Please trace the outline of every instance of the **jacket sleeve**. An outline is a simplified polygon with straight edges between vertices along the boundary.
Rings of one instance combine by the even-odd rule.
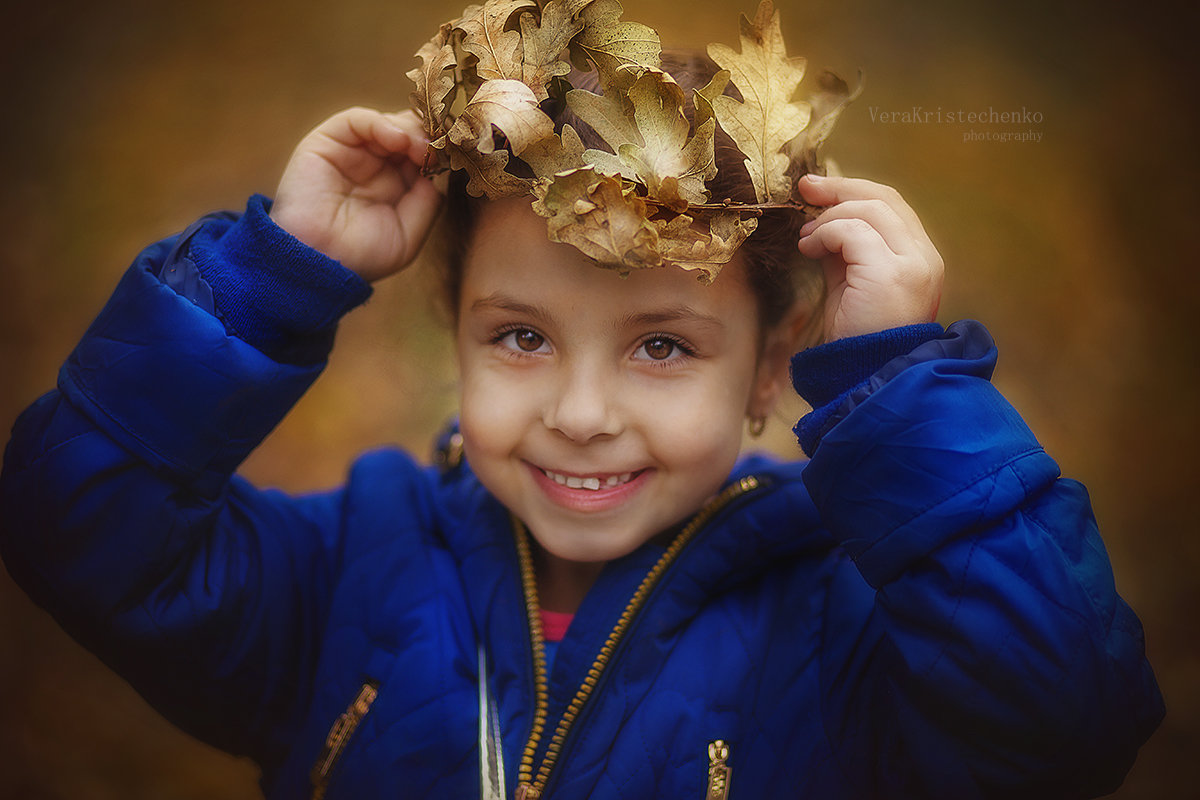
[[[1083,485],[1064,479],[1016,412],[989,383],[997,352],[985,330],[976,323],[959,323],[887,365],[840,399],[838,411],[828,416],[804,478],[824,520],[853,564],[832,578],[825,625],[836,632],[824,654],[827,723],[834,748],[868,780],[871,796],[972,797],[1090,797],[1114,791],[1163,715],[1162,699],[1145,655],[1140,622],[1115,590],[1111,568]]]
[[[254,198],[245,216],[215,215],[180,236],[152,246],[140,255],[59,373],[58,389],[41,398],[18,419],[7,448],[0,483],[0,552],[13,578],[71,634],[128,679],[147,699],[183,728],[223,748],[267,760],[277,751],[313,664],[313,653],[338,556],[342,495],[337,492],[297,499],[255,489],[231,474],[320,373],[339,315],[366,297],[367,288],[357,277],[271,225],[263,198]]]

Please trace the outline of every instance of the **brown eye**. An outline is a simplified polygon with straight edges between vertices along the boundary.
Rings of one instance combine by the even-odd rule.
[[[672,354],[676,346],[675,342],[669,339],[660,337],[656,337],[648,340],[644,343],[643,347],[647,356],[651,359],[656,360],[663,360],[669,358]]]
[[[516,345],[521,350],[527,352],[535,352],[544,344],[544,338],[539,334],[530,330],[518,330],[513,333]]]

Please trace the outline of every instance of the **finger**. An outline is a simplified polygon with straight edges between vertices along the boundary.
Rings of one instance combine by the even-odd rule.
[[[796,186],[805,200],[816,205],[834,205],[841,202],[857,200],[880,199],[892,207],[907,224],[923,230],[919,218],[897,190],[890,186],[865,179],[839,176],[819,176],[810,174],[802,177]]]
[[[864,179],[835,176],[824,177],[813,175],[806,175],[800,179],[797,187],[805,200],[816,205],[834,206],[845,202],[877,200],[887,205],[904,224],[923,257],[931,263],[938,263],[941,259],[917,214],[896,190],[889,186]]]
[[[870,223],[858,218],[832,219],[819,226],[808,235],[800,239],[798,246],[800,252],[809,258],[820,259],[837,253],[847,265],[864,266],[868,267],[892,263],[897,259],[897,255],[888,245],[881,234]]]
[[[898,254],[908,252],[919,255],[920,244],[914,240],[905,222],[889,205],[878,199],[845,201],[828,208],[816,219],[805,224],[799,231],[801,237],[807,236],[823,224],[840,219],[859,219],[866,222],[879,233],[892,251]]]
[[[421,177],[412,184],[411,190],[406,193],[396,205],[396,212],[399,223],[404,231],[407,249],[405,261],[411,260],[421,248],[431,229],[440,208],[443,197],[437,190],[429,178]]]
[[[298,152],[307,152],[331,165],[353,184],[362,185],[377,178],[390,161],[393,169],[410,162],[418,165],[423,162],[426,144],[423,133],[415,122],[402,115],[391,117],[373,109],[355,107],[335,114],[316,128],[297,148]]]
[[[399,129],[407,133],[410,140],[410,145],[408,149],[408,156],[411,161],[418,166],[423,166],[426,158],[429,142],[422,120],[411,109],[401,112],[384,113],[385,118]]]
[[[379,158],[386,158],[394,154],[406,152],[413,145],[413,137],[417,132],[396,123],[375,109],[356,107],[339,112],[321,124],[312,134],[335,147],[364,150]]]

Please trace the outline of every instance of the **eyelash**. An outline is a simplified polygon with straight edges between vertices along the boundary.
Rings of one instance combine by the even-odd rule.
[[[684,340],[675,335],[664,333],[652,333],[642,338],[635,349],[635,353],[642,351],[649,342],[662,341],[671,345],[679,352],[664,359],[642,358],[636,360],[648,362],[654,368],[669,369],[682,359],[689,359],[697,356],[697,351]],[[501,327],[493,333],[490,340],[493,345],[502,346],[507,355],[519,358],[536,355],[536,351],[526,351],[514,346],[504,345],[504,340],[514,333],[530,332],[540,337],[545,344],[546,338],[535,329],[525,325],[514,324]]]
[[[545,344],[546,338],[535,329],[526,325],[512,324],[503,326],[492,333],[491,344],[501,347],[510,356],[519,358],[537,355],[536,351],[526,351],[514,346],[503,345],[506,338],[515,333],[527,332],[532,333],[540,337]]]
[[[676,365],[681,359],[688,359],[696,357],[697,353],[689,344],[682,339],[674,335],[663,333],[654,333],[642,338],[634,352],[641,352],[650,342],[659,341],[670,343],[678,352],[664,359],[658,359],[648,358],[640,359],[648,362],[656,368],[666,369]]]

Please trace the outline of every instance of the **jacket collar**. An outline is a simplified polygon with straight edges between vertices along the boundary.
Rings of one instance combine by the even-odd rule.
[[[706,597],[750,581],[788,559],[830,546],[829,535],[821,530],[818,513],[801,480],[806,462],[780,462],[768,456],[752,455],[739,460],[726,486],[750,475],[758,479],[759,487],[731,501],[707,520],[662,581],[671,585],[677,603],[694,607]],[[442,480],[444,523],[443,530],[448,545],[458,560],[476,621],[491,619],[500,597],[522,598],[511,519],[507,510],[481,485],[466,462],[461,460],[445,470]],[[665,549],[652,541],[627,556],[609,563],[578,613],[591,616],[593,604],[603,608],[622,605]],[[521,638],[527,635],[522,621]]]

